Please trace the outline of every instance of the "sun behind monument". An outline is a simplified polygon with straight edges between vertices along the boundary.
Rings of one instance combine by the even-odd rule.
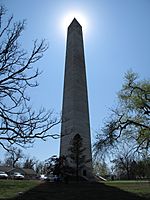
[[[62,27],[64,32],[66,33],[66,31],[68,27],[74,18],[76,18],[78,22],[79,22],[82,27],[83,32],[85,33],[87,29],[87,20],[85,16],[80,12],[73,11],[69,13],[63,18],[62,23]]]

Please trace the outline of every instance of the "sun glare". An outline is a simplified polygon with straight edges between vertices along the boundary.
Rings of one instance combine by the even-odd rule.
[[[87,29],[87,21],[86,19],[81,13],[73,11],[73,12],[68,13],[63,19],[62,22],[62,27],[64,32],[66,33],[68,27],[74,18],[76,18],[78,22],[79,22],[82,27],[83,32],[85,33]]]

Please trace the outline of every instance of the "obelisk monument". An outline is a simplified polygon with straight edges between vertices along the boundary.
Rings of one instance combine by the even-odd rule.
[[[92,173],[92,160],[91,145],[90,126],[89,117],[88,98],[87,89],[86,70],[85,65],[84,48],[83,41],[82,28],[78,21],[74,18],[68,28],[67,36],[66,55],[65,66],[64,89],[63,97],[62,116],[61,132],[60,151],[60,156],[65,156],[68,160],[70,166],[73,166],[69,157],[69,148],[75,135],[80,135],[82,139],[84,151],[85,163],[81,165],[83,166],[80,171],[80,175],[86,176],[87,178],[91,177]]]

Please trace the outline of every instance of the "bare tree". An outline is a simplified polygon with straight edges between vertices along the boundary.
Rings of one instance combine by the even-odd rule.
[[[41,161],[37,161],[35,165],[35,170],[38,175],[41,174],[45,174],[46,172],[45,167],[45,163]]]
[[[39,44],[37,40],[34,41],[33,48],[29,55],[25,50],[20,47],[19,40],[21,35],[25,27],[25,21],[14,23],[12,15],[8,20],[4,18],[8,15],[6,15],[6,9],[2,6],[0,6],[0,144],[4,149],[8,150],[10,145],[16,144],[22,146],[26,146],[26,144],[34,142],[35,138],[40,138],[44,139],[50,137],[56,138],[59,136],[56,134],[49,134],[47,133],[52,127],[60,122],[57,118],[54,117],[52,111],[46,112],[43,108],[37,112],[32,110],[29,104],[30,99],[26,93],[27,89],[38,86],[38,84],[36,81],[36,77],[38,77],[40,73],[38,69],[34,69],[33,65],[43,57],[43,53],[47,50],[48,46],[43,39]]]
[[[22,164],[23,166],[23,168],[32,169],[34,169],[34,167],[38,161],[37,160],[35,157],[32,157],[32,158],[28,156],[27,156]]]
[[[5,165],[13,167],[13,168],[16,167],[18,161],[22,159],[24,155],[21,149],[18,149],[14,147],[12,147],[8,150],[10,151],[6,153],[5,164]]]
[[[97,176],[101,176],[105,177],[110,174],[110,171],[105,161],[104,160],[100,160],[96,159],[98,160],[94,160],[93,165],[93,173]]]
[[[112,161],[115,165],[115,169],[117,174],[121,179],[121,177],[123,178],[127,178],[128,180],[132,178],[133,179],[135,179],[133,171],[134,168],[135,170],[135,167],[132,167],[136,165],[136,161],[135,160],[134,155],[130,154],[132,153],[126,152],[121,152],[123,153],[118,153],[118,154],[114,160]]]

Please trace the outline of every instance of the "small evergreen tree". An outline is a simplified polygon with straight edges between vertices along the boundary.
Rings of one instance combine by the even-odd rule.
[[[79,178],[79,171],[83,166],[83,165],[85,162],[85,155],[82,153],[85,151],[85,147],[84,149],[83,146],[82,140],[83,140],[79,134],[76,134],[73,139],[72,142],[71,147],[68,149],[70,153],[69,156],[72,162],[75,166],[76,179],[78,182]]]

